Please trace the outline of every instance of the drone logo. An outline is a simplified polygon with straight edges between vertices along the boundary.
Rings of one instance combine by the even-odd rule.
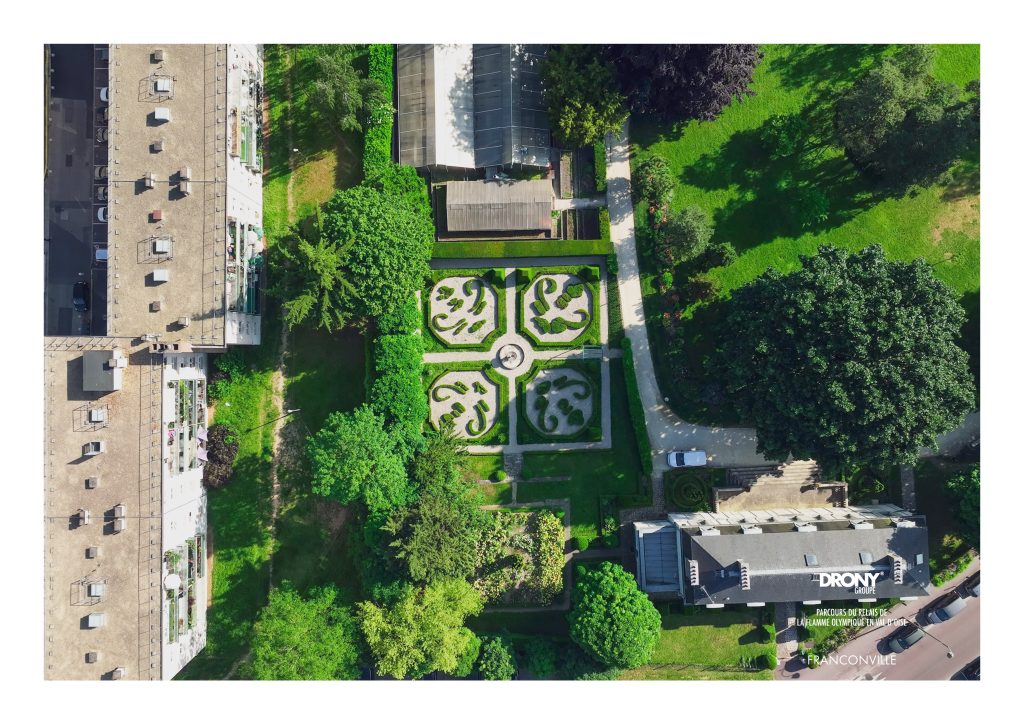
[[[819,573],[819,587],[824,588],[854,588],[854,594],[875,594],[877,581],[881,576],[882,572],[866,573],[840,573]]]

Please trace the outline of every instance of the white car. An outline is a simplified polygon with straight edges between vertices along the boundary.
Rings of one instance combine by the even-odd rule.
[[[100,100],[105,103],[109,102],[109,87],[102,87],[99,92]]]
[[[108,219],[108,206],[102,206],[97,209],[96,217],[99,222],[103,223],[107,223]]]
[[[692,467],[705,466],[707,463],[707,455],[705,451],[701,450],[691,450],[689,451],[672,451],[667,454],[667,461],[670,468]]]

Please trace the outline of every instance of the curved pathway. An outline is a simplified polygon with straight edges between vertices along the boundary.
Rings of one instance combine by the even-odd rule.
[[[735,467],[764,465],[768,461],[756,451],[756,433],[750,428],[706,427],[682,421],[667,405],[658,387],[645,320],[640,280],[631,194],[628,128],[628,122],[617,137],[611,134],[606,137],[607,191],[611,236],[618,262],[618,280],[623,326],[632,346],[640,394],[644,409],[648,433],[654,454],[655,507],[661,501],[662,475],[667,468],[664,453],[670,450],[697,448],[707,450],[710,466]]]

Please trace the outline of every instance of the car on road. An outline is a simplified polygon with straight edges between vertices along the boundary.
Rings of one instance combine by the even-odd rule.
[[[980,680],[980,657],[977,657],[950,678],[953,680]]]
[[[667,454],[667,463],[670,468],[695,467],[704,466],[707,464],[707,455],[705,451],[701,450],[690,450],[688,451],[672,451]]]
[[[82,281],[74,283],[73,290],[73,305],[75,310],[82,313],[89,311],[89,286],[88,282]]]
[[[922,629],[918,626],[912,623],[908,623],[896,631],[888,640],[888,648],[894,653],[902,653],[920,641],[925,635]]]
[[[927,620],[933,624],[938,624],[948,620],[954,617],[963,611],[967,607],[967,602],[958,592],[954,590],[938,600],[928,608],[926,615]]]
[[[962,589],[965,593],[975,597],[980,597],[980,570],[979,570],[967,578],[962,585]]]

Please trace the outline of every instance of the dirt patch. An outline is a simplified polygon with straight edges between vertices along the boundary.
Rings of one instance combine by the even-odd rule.
[[[334,501],[326,499],[320,496],[313,496],[314,510],[317,521],[328,531],[331,538],[335,538],[352,516],[352,512],[350,508]]]
[[[940,244],[946,231],[976,235],[980,226],[980,195],[972,195],[960,198],[946,204],[936,219],[931,231],[931,237],[934,244]]]

